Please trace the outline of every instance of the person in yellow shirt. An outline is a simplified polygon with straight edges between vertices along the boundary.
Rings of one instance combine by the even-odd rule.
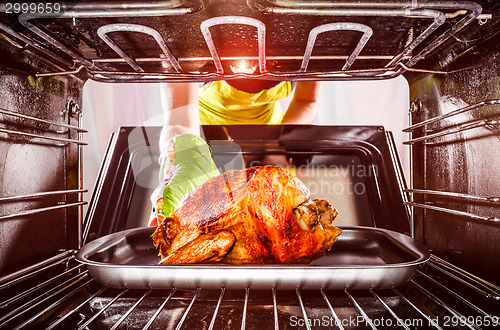
[[[149,225],[156,226],[173,211],[182,197],[207,179],[219,173],[212,159],[208,145],[200,136],[200,125],[299,124],[310,124],[315,119],[321,83],[316,81],[305,81],[296,83],[293,96],[285,113],[281,110],[279,101],[289,96],[292,92],[292,83],[288,81],[279,82],[275,81],[251,79],[239,79],[227,81],[215,81],[204,85],[201,91],[198,83],[173,83],[164,85],[171,103],[165,107],[164,122],[160,138],[160,183],[151,196],[153,207]]]
[[[282,111],[279,101],[289,96],[292,91],[292,83],[288,81],[279,82],[250,79],[241,79],[230,81],[217,81],[204,85],[203,89],[199,96],[199,102],[200,124],[206,125],[271,124],[308,124],[312,122],[316,113],[316,108],[320,84],[319,82],[300,82],[296,84],[294,96],[286,112]]]
[[[200,125],[272,124],[310,124],[315,119],[322,81],[297,81],[292,99],[285,113],[281,110],[279,101],[289,96],[292,91],[292,83],[288,81],[279,82],[262,80],[246,79],[225,81],[215,81],[205,85],[200,93],[199,83],[172,83],[164,85],[171,103],[165,107],[165,119],[163,126],[160,145],[179,134],[191,134],[200,135]]]

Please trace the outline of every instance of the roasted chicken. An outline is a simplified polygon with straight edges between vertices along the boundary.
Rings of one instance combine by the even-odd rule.
[[[161,222],[152,236],[154,244],[159,250],[161,258],[160,264],[224,263],[229,264],[296,263],[308,263],[324,255],[333,245],[342,230],[331,225],[338,212],[326,199],[310,199],[310,192],[298,178],[283,168],[271,166],[264,166],[229,171],[221,175],[213,177],[196,188],[184,197],[172,214]]]

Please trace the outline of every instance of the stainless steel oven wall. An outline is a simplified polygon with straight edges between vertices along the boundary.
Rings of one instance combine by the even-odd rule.
[[[462,42],[456,42],[449,52],[442,54],[434,63],[446,68],[449,74],[419,76],[411,80],[411,95],[414,123],[429,123],[412,130],[414,166],[414,189],[427,190],[414,192],[416,234],[435,254],[497,284],[500,278],[500,260],[497,255],[500,248],[500,206],[499,202],[500,190],[499,180],[500,174],[500,132],[498,122],[500,111],[500,34],[490,35],[484,30],[482,34],[486,41],[468,50],[466,40],[474,35],[461,35]]]
[[[0,58],[0,265],[0,276],[11,273],[53,255],[58,251],[77,248],[78,244],[79,193],[80,193],[78,156],[80,147],[78,126],[80,97],[82,81],[72,76],[37,78],[33,74],[43,69],[43,62],[33,57],[19,44],[1,37]]]

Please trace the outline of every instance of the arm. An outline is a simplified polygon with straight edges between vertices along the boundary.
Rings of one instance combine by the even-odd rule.
[[[199,107],[199,87],[198,83],[169,83],[164,85],[162,92],[162,96],[164,109],[164,122],[160,139],[160,149],[163,150],[168,140],[178,135],[188,133],[200,136]]]
[[[209,147],[204,140],[200,137],[199,102],[198,96],[199,88],[197,83],[173,83],[163,85],[161,92],[164,110],[164,122],[160,138],[160,183],[152,194],[151,199],[153,207],[149,222],[149,226],[156,226],[162,223],[174,210],[184,195],[209,178],[219,174],[216,166],[212,159]]]
[[[322,81],[302,81],[297,83],[293,97],[286,112],[282,121],[282,124],[311,124],[316,115],[320,92],[322,85]]]

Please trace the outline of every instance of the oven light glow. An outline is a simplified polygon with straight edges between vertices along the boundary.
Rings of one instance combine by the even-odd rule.
[[[240,60],[230,65],[231,70],[236,74],[241,73],[249,74],[253,74],[256,70],[257,69],[257,65],[253,64],[253,65],[248,62],[249,61],[244,60]]]

